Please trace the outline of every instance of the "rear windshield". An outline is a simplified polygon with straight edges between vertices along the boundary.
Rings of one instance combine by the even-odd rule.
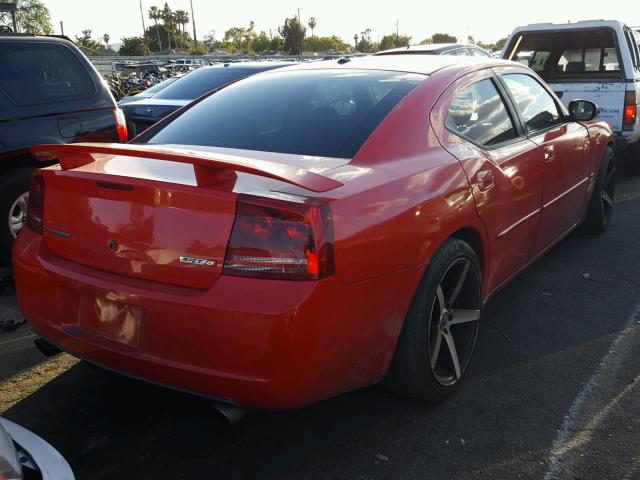
[[[371,133],[396,104],[425,77],[422,75],[383,71],[355,71],[314,70],[281,72],[253,77],[226,88],[202,101],[185,112],[151,138],[150,143],[199,145],[331,157],[352,158]]]
[[[33,42],[0,42],[0,88],[16,105],[27,106],[52,103],[72,99],[91,97],[95,92],[95,85],[85,68],[72,50],[64,45],[55,43]]]
[[[228,68],[212,68],[195,70],[155,95],[155,98],[166,99],[194,99],[208,92],[237,79],[260,72],[256,69]]]
[[[616,32],[609,28],[536,32],[527,32],[515,35],[506,51],[506,58],[516,61],[529,66],[547,81],[556,81],[618,79],[622,78],[622,72],[616,44]]]

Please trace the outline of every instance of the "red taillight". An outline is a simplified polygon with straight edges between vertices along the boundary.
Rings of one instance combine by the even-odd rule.
[[[292,280],[311,280],[324,278],[333,274],[333,234],[329,208],[326,204],[314,205],[294,203],[245,195],[239,195],[237,202],[236,216],[226,255],[223,273],[229,275]]]
[[[627,91],[625,97],[625,102],[623,119],[623,123],[626,129],[632,129],[635,124],[637,116],[637,106],[636,104],[637,100],[635,91]]]
[[[126,143],[128,138],[128,135],[125,116],[122,110],[118,108],[114,108],[113,113],[117,133],[119,142]]]
[[[34,171],[30,183],[29,196],[27,212],[26,224],[29,228],[38,233],[42,233],[45,192],[44,178],[42,172],[38,171]]]

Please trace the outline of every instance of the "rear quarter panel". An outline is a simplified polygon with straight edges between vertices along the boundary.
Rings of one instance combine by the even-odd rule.
[[[449,236],[463,228],[472,228],[482,238],[486,238],[484,228],[478,218],[466,176],[458,161],[443,150],[429,125],[428,114],[438,93],[450,82],[446,74],[443,78],[430,78],[418,85],[381,123],[350,163],[331,172],[331,177],[344,183],[344,196],[331,204],[334,226],[337,278],[344,282],[356,282],[406,269],[416,265],[425,265],[437,249]]]

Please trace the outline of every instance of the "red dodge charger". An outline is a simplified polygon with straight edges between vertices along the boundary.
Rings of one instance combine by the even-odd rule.
[[[595,233],[605,231],[612,212],[616,181],[612,133],[606,124],[592,120],[598,108],[588,101],[574,101],[567,109],[533,72],[520,64],[489,59],[398,55],[310,63],[255,75],[195,101],[126,144],[39,145],[30,150],[35,159],[60,163],[35,172],[31,185],[27,225],[15,244],[13,255],[19,305],[26,319],[45,342],[97,365],[141,379],[214,398],[228,404],[261,409],[289,409],[380,381],[396,392],[429,401],[440,401],[458,386],[471,360],[484,304],[498,290],[580,224]]]

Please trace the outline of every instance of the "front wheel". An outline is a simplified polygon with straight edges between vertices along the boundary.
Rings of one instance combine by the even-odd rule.
[[[0,258],[4,263],[11,258],[11,249],[14,241],[20,231],[23,227],[27,212],[27,208],[29,185],[32,169],[28,167],[9,169],[0,175],[0,218],[4,219],[0,224]]]
[[[601,234],[607,229],[613,212],[615,196],[616,178],[616,164],[614,152],[610,147],[606,147],[603,153],[598,171],[598,173],[587,212],[584,225],[587,231],[594,234]]]
[[[440,402],[452,393],[458,386],[469,364],[476,344],[482,309],[482,278],[478,259],[473,249],[465,242],[455,237],[446,241],[434,255],[416,292],[399,338],[394,357],[383,383],[396,393],[431,402]]]

